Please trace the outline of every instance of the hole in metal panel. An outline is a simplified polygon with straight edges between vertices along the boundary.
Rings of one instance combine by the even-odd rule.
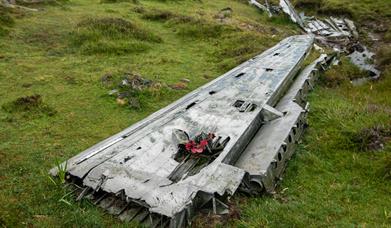
[[[287,145],[283,144],[285,145],[282,145],[282,149],[284,153],[287,151]]]
[[[187,106],[186,109],[187,110],[194,106],[195,104],[196,106],[196,102],[193,102]]]
[[[244,75],[246,73],[242,72],[237,75],[234,77],[238,78]]]
[[[236,100],[234,104],[232,105],[237,108],[241,107],[244,103],[244,101],[240,100]]]

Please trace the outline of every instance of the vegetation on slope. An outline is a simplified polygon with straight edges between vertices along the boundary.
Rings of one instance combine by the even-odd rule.
[[[61,184],[48,178],[47,171],[58,162],[68,158],[150,114],[223,73],[227,70],[270,47],[286,36],[297,34],[301,31],[283,15],[272,19],[242,1],[232,0],[196,1],[143,0],[135,1],[113,1],[73,0],[63,4],[38,5],[45,9],[35,13],[23,13],[12,19],[0,8],[0,27],[7,30],[0,39],[0,224],[6,226],[127,226],[84,200],[77,202]],[[310,95],[311,109],[309,116],[310,127],[296,155],[289,164],[284,179],[275,195],[254,198],[234,197],[240,215],[229,221],[229,225],[245,227],[276,226],[391,226],[390,194],[391,188],[391,161],[389,139],[391,107],[390,93],[391,79],[389,48],[378,54],[384,70],[382,80],[355,87],[349,81],[362,73],[345,60],[322,77],[314,93]],[[140,108],[119,105],[106,93],[113,87],[102,85],[103,76],[113,75],[115,81],[129,72],[140,74],[143,78],[168,85],[177,85],[186,79],[186,86],[177,86],[172,89],[162,86],[162,90],[138,94],[142,104]],[[378,17],[389,19],[389,0],[372,2],[360,0],[346,2],[343,6],[351,9],[365,7],[363,11],[351,10],[353,18],[367,20],[379,8]],[[229,6],[233,11],[222,17],[218,14]],[[333,0],[323,0],[322,4],[338,4]],[[386,44],[388,31],[382,38]],[[202,224],[205,220],[199,219],[196,224]]]

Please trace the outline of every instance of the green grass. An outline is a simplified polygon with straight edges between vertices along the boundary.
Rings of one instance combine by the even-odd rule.
[[[103,4],[98,0],[74,0],[61,5],[53,4],[40,6],[45,9],[36,13],[12,13],[15,22],[6,26],[7,32],[0,39],[0,144],[0,224],[8,227],[33,225],[41,227],[68,226],[84,227],[127,226],[84,200],[77,203],[67,189],[49,178],[47,173],[50,168],[105,138],[125,128],[216,77],[240,63],[272,46],[284,37],[300,33],[299,29],[283,15],[270,20],[266,14],[260,14],[257,9],[239,1],[220,0],[208,1],[146,1],[116,1],[111,4]],[[252,227],[267,226],[349,226],[357,225],[391,226],[390,178],[390,146],[379,152],[364,152],[357,150],[351,137],[364,129],[379,125],[389,126],[391,105],[389,97],[391,82],[388,60],[384,60],[386,72],[383,80],[354,88],[348,80],[352,73],[361,74],[349,65],[339,66],[327,74],[310,98],[312,106],[309,121],[311,125],[296,155],[289,165],[276,197],[267,196],[255,198],[235,197],[242,215],[240,220],[229,221],[232,226]],[[185,90],[171,90],[165,87],[161,91],[141,93],[142,104],[140,110],[118,105],[113,97],[107,95],[109,89],[101,84],[101,77],[106,74],[123,75],[127,72],[139,73],[142,77],[168,85],[177,83],[184,78],[191,79]],[[233,9],[233,15],[222,24],[213,17],[222,9],[228,7]],[[21,98],[40,94],[39,102],[32,106],[20,106]],[[377,8],[376,3],[360,0],[365,6]],[[325,82],[338,78],[338,83],[331,86]]]

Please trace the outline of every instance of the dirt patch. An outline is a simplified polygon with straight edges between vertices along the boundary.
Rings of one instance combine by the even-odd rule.
[[[2,109],[7,112],[14,115],[21,114],[23,118],[24,117],[36,117],[44,115],[48,116],[52,116],[56,114],[56,110],[44,103],[41,95],[35,94],[36,95],[27,96],[18,98],[12,102],[6,103],[2,105]]]
[[[365,128],[351,135],[350,138],[351,141],[358,151],[378,151],[384,149],[385,145],[391,138],[391,128],[387,128],[383,126],[376,126],[369,128]]]

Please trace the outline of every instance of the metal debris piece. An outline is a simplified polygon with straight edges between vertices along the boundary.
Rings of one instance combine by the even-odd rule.
[[[346,18],[339,18],[331,17],[323,19],[312,17],[306,17],[303,12],[300,16],[291,4],[289,0],[280,0],[280,5],[285,13],[289,15],[292,21],[296,23],[305,31],[309,34],[316,34],[316,40],[321,44],[347,54],[353,64],[354,64],[362,70],[366,70],[372,79],[376,79],[380,76],[381,72],[377,70],[374,64],[372,64],[374,54],[368,51],[368,49],[357,42],[359,36],[354,22]],[[350,51],[352,45],[353,47],[360,46],[362,51],[356,50]]]
[[[302,19],[297,13],[292,5],[289,0],[280,0],[280,7],[282,8],[283,12],[289,15],[292,21],[300,25],[300,27],[305,28],[304,23]]]
[[[276,181],[280,176],[305,126],[305,118],[308,108],[306,101],[306,93],[312,89],[318,71],[327,67],[332,61],[324,55],[306,68],[296,77],[313,44],[314,38],[311,34],[286,38],[274,47],[244,63],[179,100],[115,135],[103,141],[68,160],[66,173],[71,176],[70,180],[82,189],[78,199],[85,197],[95,200],[95,204],[101,207],[125,221],[135,220],[152,227],[158,226],[183,227],[189,225],[193,216],[200,208],[208,208],[215,213],[227,213],[226,199],[239,189],[248,192],[273,191]],[[192,147],[185,148],[190,139],[199,144],[206,139],[200,154],[209,153],[210,157],[192,156]],[[188,151],[182,157],[177,155],[184,149]],[[57,172],[55,167],[51,172],[55,176]]]
[[[285,95],[276,105],[276,109],[283,113],[283,116],[267,123],[260,128],[235,165],[244,170],[249,174],[251,190],[253,192],[259,192],[266,191],[272,193],[286,166],[287,161],[290,159],[299,140],[306,126],[306,117],[309,106],[306,100],[307,93],[312,90],[319,73],[322,69],[328,65],[327,55],[323,54],[314,62],[308,66],[296,77],[295,81]]]
[[[272,17],[273,15],[270,9],[270,6],[267,0],[265,0],[265,5],[264,5],[260,3],[256,0],[249,0],[249,4],[252,5],[256,6],[256,7],[262,11],[264,11],[268,13],[269,17]]]

